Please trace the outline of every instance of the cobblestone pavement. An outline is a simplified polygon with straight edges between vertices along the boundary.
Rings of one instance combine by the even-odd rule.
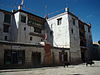
[[[86,65],[85,64],[77,65],[70,65],[67,69],[67,67],[64,68],[63,66],[53,67],[46,67],[40,68],[26,69],[14,69],[0,70],[0,75],[100,75],[100,61],[93,61],[96,63],[94,65],[86,67]]]

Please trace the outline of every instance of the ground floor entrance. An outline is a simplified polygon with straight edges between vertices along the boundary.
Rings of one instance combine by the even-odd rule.
[[[32,52],[32,63],[34,66],[38,66],[41,65],[41,53],[39,52]]]

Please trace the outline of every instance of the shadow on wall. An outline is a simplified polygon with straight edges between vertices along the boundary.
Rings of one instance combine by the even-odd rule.
[[[45,32],[47,35],[47,40],[53,47],[53,34],[52,27],[50,30],[50,26],[46,21],[45,26]]]
[[[93,48],[91,54],[92,52],[92,59],[95,60],[100,60],[100,55],[99,57],[100,53],[100,49],[99,45],[95,44],[93,44]]]

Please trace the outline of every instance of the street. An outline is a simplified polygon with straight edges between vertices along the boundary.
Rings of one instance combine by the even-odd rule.
[[[0,75],[100,75],[100,61],[93,61],[96,63],[91,66],[90,65],[88,66],[84,65],[86,64],[74,65],[70,65],[67,69],[67,67],[64,68],[63,66],[51,67],[36,68],[30,69],[14,69],[0,70]]]

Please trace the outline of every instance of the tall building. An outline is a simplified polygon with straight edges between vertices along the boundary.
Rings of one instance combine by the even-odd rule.
[[[49,38],[52,38],[48,40],[50,41],[51,40],[53,44],[54,47],[69,48],[70,48],[70,54],[71,60],[76,61],[80,58],[81,58],[84,62],[86,58],[86,54],[85,51],[88,51],[92,46],[91,47],[92,43],[92,40],[90,28],[92,27],[90,25],[85,23],[81,21],[80,20],[79,18],[72,13],[70,12],[68,8],[65,8],[65,12],[52,17],[48,19],[47,18],[47,23],[49,27],[50,28],[46,31],[49,32],[51,29],[52,33],[53,34],[49,33],[48,34]]]
[[[45,19],[41,17],[35,15],[20,9],[19,10],[11,12],[6,11],[2,10],[0,10],[0,16],[1,14],[0,18],[1,18],[0,22],[1,20],[0,25],[1,23],[0,28],[0,33],[1,37],[0,35],[0,40],[5,41],[17,42],[26,43],[30,43],[37,44],[43,40],[44,33]]]

